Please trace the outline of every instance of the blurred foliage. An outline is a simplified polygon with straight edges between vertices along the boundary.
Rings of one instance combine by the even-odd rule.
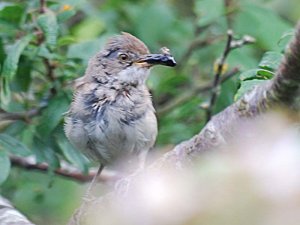
[[[54,220],[57,206],[67,207],[67,197],[63,198],[66,183],[61,179],[52,177],[54,184],[61,192],[49,193],[45,188],[35,192],[36,185],[48,179],[34,173],[33,177],[18,170],[12,170],[10,177],[10,154],[23,157],[32,155],[40,162],[47,162],[52,170],[48,173],[53,176],[53,170],[59,167],[62,160],[66,160],[85,173],[90,165],[84,157],[69,144],[63,133],[63,114],[67,111],[72,95],[72,81],[84,74],[89,58],[101,48],[109,36],[124,31],[134,34],[146,43],[153,53],[163,46],[168,46],[180,65],[174,69],[160,67],[154,69],[148,83],[153,95],[153,101],[158,111],[189,91],[210,83],[213,79],[213,65],[224,49],[227,28],[233,29],[237,38],[246,34],[253,36],[257,40],[254,45],[244,47],[231,52],[227,62],[228,71],[238,65],[242,73],[222,84],[220,93],[213,113],[219,112],[254,86],[272,77],[287,43],[291,36],[293,27],[299,16],[300,5],[297,0],[286,1],[282,0],[257,1],[237,0],[226,1],[220,0],[198,0],[192,1],[176,0],[122,0],[99,1],[77,0],[47,0],[45,8],[41,8],[40,1],[5,0],[0,3],[0,113],[24,113],[19,119],[0,120],[0,184],[8,178],[2,187],[1,191],[12,199],[16,205],[34,220],[41,222],[43,217],[48,214],[49,221],[44,220],[42,224],[60,224],[69,217],[68,211],[64,213],[64,219]],[[189,100],[178,106],[171,108],[163,114],[159,114],[159,133],[157,145],[174,144],[189,138],[198,132],[205,123],[205,113],[199,106],[210,98],[209,91],[189,96]],[[200,48],[191,46],[196,41],[205,41],[208,43]],[[40,207],[36,208],[35,203],[29,203],[38,199]],[[70,185],[70,195],[75,191],[74,186]],[[46,196],[55,194],[55,199]],[[36,113],[28,113],[34,109]],[[14,190],[9,189],[16,184]],[[41,211],[43,207],[49,210]]]

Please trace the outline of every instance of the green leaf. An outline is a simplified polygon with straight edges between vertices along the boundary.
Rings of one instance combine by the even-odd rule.
[[[59,147],[68,161],[69,161],[73,164],[77,165],[81,171],[86,172],[88,167],[87,166],[88,160],[77,150],[73,147],[63,134],[56,136],[56,141]]]
[[[254,79],[252,80],[247,80],[242,82],[240,87],[234,97],[235,102],[236,101],[240,98],[246,93],[252,90],[255,86],[260,85],[263,83],[264,83],[268,80]]]
[[[31,154],[31,152],[25,145],[15,138],[9,135],[5,134],[0,134],[0,149],[5,150],[19,156],[25,157]]]
[[[9,86],[9,82],[8,81],[5,77],[1,76],[0,79],[0,107],[3,107],[1,108],[6,109],[9,102],[10,102],[11,94]]]
[[[3,20],[10,23],[17,25],[21,21],[24,9],[22,6],[22,4],[18,3],[20,4],[11,5],[7,5],[2,9],[0,9],[0,20]]]
[[[0,96],[1,104],[6,106],[10,99],[10,93],[9,84],[17,72],[18,64],[20,56],[25,48],[29,43],[33,37],[31,34],[26,36],[19,40],[10,48],[6,58],[5,58],[3,66],[1,73],[0,82],[0,92],[1,90]]]
[[[239,77],[240,79],[240,80],[244,81],[245,80],[255,79],[256,78],[258,69],[250,69],[252,70],[248,70],[241,73]]]
[[[48,164],[49,166],[49,170],[50,174],[54,170],[59,167],[59,161],[57,156],[51,145],[53,145],[53,140],[52,140],[48,138],[43,138],[46,140],[44,141],[37,137],[35,137],[34,140],[33,146],[33,150],[37,159],[38,163],[45,162],[45,160]]]
[[[70,10],[65,10],[61,12],[57,15],[57,20],[60,24],[61,23],[67,20],[76,14],[76,11],[72,9]]]
[[[274,75],[275,74],[271,71],[263,69],[250,69],[252,70],[248,70],[240,74],[240,80],[244,81],[248,80],[257,79],[271,79]]]
[[[229,105],[231,105],[234,101],[235,90],[236,90],[239,84],[239,82],[234,80],[235,79],[230,79],[222,84],[221,87],[220,93],[216,101],[213,111],[213,113],[217,113],[221,111]]]
[[[258,69],[257,74],[257,78],[260,79],[269,79],[274,78],[272,77],[276,74],[274,72],[267,70],[262,69]]]
[[[180,26],[175,25],[178,21],[176,16],[174,12],[171,7],[169,7],[166,1],[160,1],[160,4],[158,4],[154,1],[149,1],[148,4],[135,4],[128,7],[124,8],[124,13],[126,10],[126,17],[128,17],[130,26],[129,25],[127,29],[134,31],[137,36],[146,43],[156,49],[160,48],[162,46],[158,46],[158,40],[160,40],[160,43],[166,41],[165,44],[173,38],[174,31],[180,30]],[[109,20],[105,19],[106,20],[107,28],[111,30],[111,26]],[[183,40],[185,36],[186,38],[186,33],[181,32],[181,37]],[[163,30],[168,30],[168,32],[164,34]],[[117,19],[116,23],[119,23]]]
[[[68,48],[67,57],[70,58],[77,58],[82,59],[86,65],[90,57],[96,53],[100,48],[101,44],[105,43],[104,42],[100,40],[93,40],[95,41],[90,41],[73,44]]]
[[[11,136],[15,137],[19,135],[26,127],[27,126],[29,125],[23,121],[20,120],[18,121],[13,122],[10,126],[5,129],[5,133]],[[16,109],[15,111],[17,111]]]
[[[46,161],[47,161],[47,159],[44,152],[44,147],[45,149],[46,145],[43,145],[38,137],[34,136],[33,139],[32,147],[32,151],[34,154],[35,158],[37,162],[38,163],[42,163]]]
[[[25,92],[29,89],[31,82],[31,74],[33,63],[33,62],[26,57],[22,56],[20,62],[18,66],[17,72],[15,76],[14,80],[11,86],[12,90],[18,92],[24,91]]]
[[[39,125],[37,129],[38,133],[41,137],[44,136],[49,136],[52,131],[56,128],[59,123],[63,118],[63,114],[67,111],[69,104],[68,96],[63,93],[56,96],[50,100],[48,106],[43,112],[41,119],[41,124]]]
[[[259,66],[260,68],[272,71],[276,71],[278,68],[280,64],[283,57],[283,54],[277,52],[269,51],[264,54],[262,59],[259,64]]]
[[[221,18],[224,14],[224,7],[223,0],[199,0],[195,2],[195,12],[200,18],[199,23],[197,23],[201,26],[204,26],[216,21],[217,19]]]
[[[0,66],[4,61],[5,57],[5,53],[3,40],[4,39],[0,38]],[[1,67],[0,70],[1,72]]]
[[[56,56],[55,53],[53,53],[49,50],[45,44],[41,44],[39,47],[38,52],[38,56],[46,58],[52,60],[53,58],[54,60]]]
[[[286,47],[291,40],[292,38],[295,34],[295,29],[291,29],[285,32],[284,33],[280,38],[278,42],[278,46],[282,47],[282,48],[284,51]]]
[[[281,50],[281,46],[278,46],[278,41],[284,32],[288,31],[292,28],[290,24],[276,13],[275,11],[270,8],[260,6],[258,3],[248,1],[240,2],[240,10],[237,11],[236,16],[233,22],[233,29],[236,33],[243,34],[247,34],[253,36],[257,40],[256,44],[262,48],[266,49],[277,50]]]
[[[39,25],[43,32],[46,38],[46,43],[50,49],[54,49],[56,47],[58,32],[58,26],[56,17],[55,13],[50,10],[46,10],[48,11],[40,15],[37,20],[38,25]]]
[[[2,184],[7,178],[9,174],[11,165],[9,157],[5,151],[1,150],[0,151],[0,184]]]
[[[3,65],[2,75],[0,76],[3,76],[10,80],[13,78],[17,70],[19,59],[21,54],[25,48],[29,43],[33,37],[34,36],[30,34],[30,35],[25,36],[21,39],[19,40],[10,48],[6,58]]]
[[[83,41],[93,40],[98,37],[100,33],[104,31],[105,27],[105,25],[103,21],[99,20],[99,18],[98,18],[91,17],[84,20],[74,28],[73,33],[76,38],[76,40]]]
[[[28,125],[20,132],[20,139],[22,142],[23,143],[28,146],[32,146],[35,133],[36,133],[36,125],[34,124],[29,124],[31,125],[26,124]]]
[[[76,42],[75,38],[71,36],[63,36],[65,37],[61,37],[58,41],[58,46],[62,46],[72,44]]]

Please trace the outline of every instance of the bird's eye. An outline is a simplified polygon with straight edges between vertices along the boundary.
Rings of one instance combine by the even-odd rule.
[[[128,60],[129,56],[126,54],[123,53],[118,56],[120,60],[124,61]]]

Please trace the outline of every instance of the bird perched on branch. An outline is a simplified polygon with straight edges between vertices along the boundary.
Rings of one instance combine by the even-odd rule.
[[[65,133],[71,143],[77,148],[90,158],[99,162],[100,166],[97,174],[94,178],[91,185],[92,186],[96,178],[101,172],[104,166],[111,164],[126,166],[136,160],[141,164],[144,163],[147,152],[154,144],[157,134],[157,122],[149,91],[146,85],[146,81],[149,75],[150,69],[155,65],[175,66],[176,62],[167,49],[163,48],[159,54],[150,54],[146,45],[141,41],[129,33],[123,33],[110,39],[105,46],[104,49],[91,58],[84,76],[76,80],[74,97],[69,110],[66,115],[65,120]]]

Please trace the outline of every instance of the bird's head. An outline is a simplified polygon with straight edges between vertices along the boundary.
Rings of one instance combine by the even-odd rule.
[[[93,61],[94,67],[98,67],[98,71],[102,71],[98,75],[94,74],[93,76],[100,76],[113,79],[119,82],[129,84],[144,84],[149,74],[150,68],[155,65],[163,65],[172,67],[176,65],[174,58],[166,51],[158,54],[150,54],[150,53],[146,45],[140,40],[132,35],[128,33],[123,32],[123,34],[112,37],[106,44],[103,50],[98,53],[95,57]]]

